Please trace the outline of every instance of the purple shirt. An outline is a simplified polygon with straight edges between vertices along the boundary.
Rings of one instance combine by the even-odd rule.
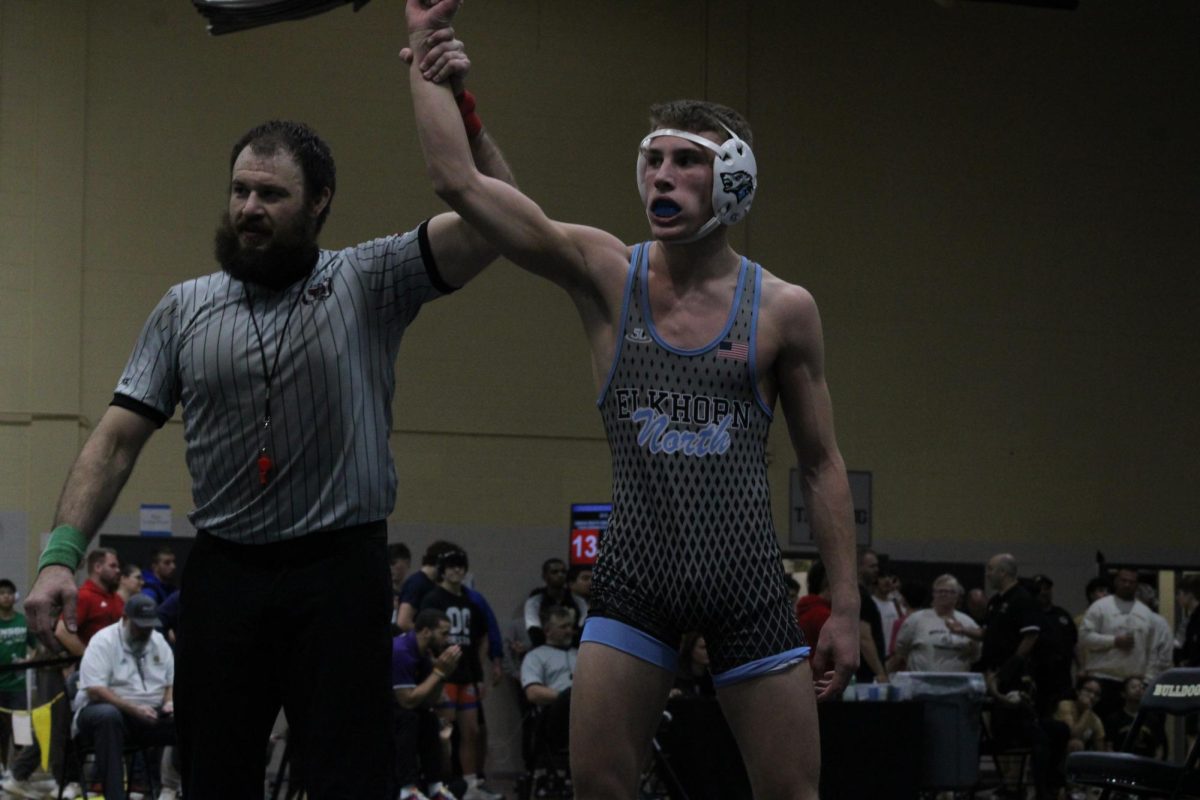
[[[432,661],[429,657],[421,655],[415,633],[411,631],[394,638],[392,653],[392,688],[414,688],[428,677],[432,672]]]

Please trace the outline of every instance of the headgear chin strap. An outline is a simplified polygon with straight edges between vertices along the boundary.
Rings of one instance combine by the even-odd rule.
[[[750,146],[725,125],[720,123],[730,136],[721,146],[693,132],[669,128],[656,129],[640,142],[636,176],[640,195],[644,204],[647,198],[647,189],[644,182],[645,153],[653,139],[663,136],[679,137],[699,145],[714,152],[712,195],[713,217],[694,234],[679,243],[689,243],[707,236],[718,224],[731,225],[740,221],[749,212],[757,186],[757,173],[756,162]]]

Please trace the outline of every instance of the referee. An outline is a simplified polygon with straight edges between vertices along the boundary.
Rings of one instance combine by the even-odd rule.
[[[440,214],[409,231],[338,250],[320,250],[316,241],[335,191],[335,167],[328,145],[302,123],[272,121],[250,130],[232,147],[228,210],[216,233],[216,256],[222,270],[170,287],[145,324],[108,408],[69,472],[36,582],[26,604],[32,628],[48,643],[59,611],[72,631],[75,624],[75,571],[88,541],[106,518],[148,437],[181,407],[195,509],[189,516],[198,531],[182,580],[176,701],[185,795],[193,800],[262,798],[267,738],[281,706],[289,719],[293,766],[311,798],[386,798],[391,766],[390,631],[391,586],[386,551],[386,517],[394,507],[396,476],[388,441],[395,384],[394,365],[402,334],[424,304],[461,286],[494,259],[494,252],[456,214]],[[486,173],[511,182],[503,157],[473,115],[465,115],[477,164]],[[447,72],[464,72],[469,63],[460,51],[448,60]]]

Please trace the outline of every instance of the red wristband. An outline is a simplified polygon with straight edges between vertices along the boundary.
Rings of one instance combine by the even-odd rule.
[[[476,104],[474,95],[468,90],[464,89],[462,93],[454,97],[462,117],[465,130],[469,139],[473,139],[480,134],[483,128],[482,122],[475,110]]]

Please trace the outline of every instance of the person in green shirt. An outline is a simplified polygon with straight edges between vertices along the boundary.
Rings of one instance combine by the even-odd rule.
[[[0,666],[24,660],[30,653],[36,642],[32,634],[28,631],[25,616],[15,610],[17,596],[15,583],[6,578],[0,580]],[[24,710],[27,706],[26,697],[25,670],[0,671],[0,709],[5,709],[0,714],[0,761],[7,767],[12,736],[12,727],[7,712],[14,709]]]

